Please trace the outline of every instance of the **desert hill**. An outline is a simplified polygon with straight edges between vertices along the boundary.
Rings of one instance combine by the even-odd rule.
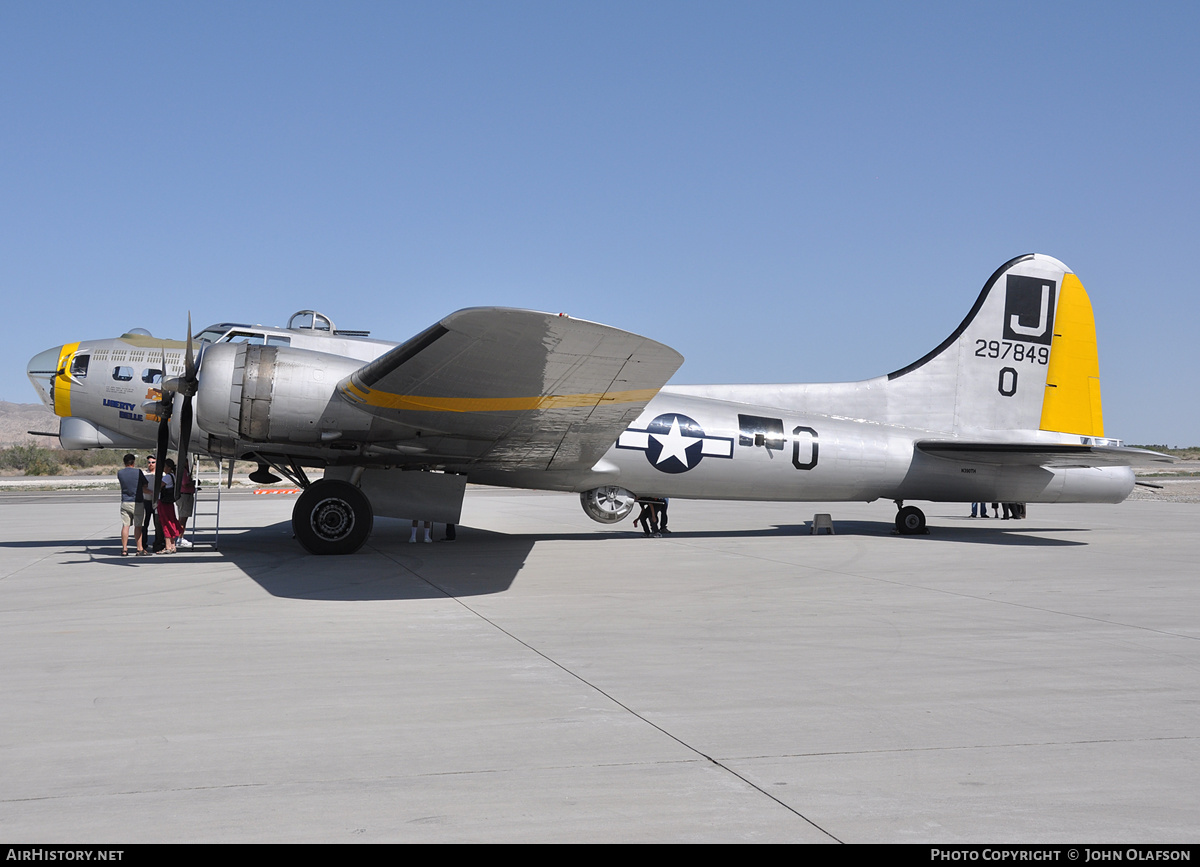
[[[57,437],[33,437],[26,432],[30,430],[56,432],[59,427],[59,419],[41,403],[15,403],[0,400],[0,448],[18,444],[33,444],[48,448],[59,448]]]

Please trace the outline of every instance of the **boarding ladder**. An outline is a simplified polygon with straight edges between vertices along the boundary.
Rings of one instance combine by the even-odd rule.
[[[211,458],[194,455],[190,457],[192,462],[192,477],[195,482],[196,490],[192,517],[189,521],[186,536],[196,546],[205,545],[218,549],[220,522],[221,484],[224,471],[223,460],[216,458]]]

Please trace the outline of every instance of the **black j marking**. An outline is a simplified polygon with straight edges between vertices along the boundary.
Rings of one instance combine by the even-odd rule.
[[[1003,338],[1010,341],[1039,343],[1048,345],[1052,342],[1055,307],[1055,280],[1010,274],[1007,278]]]
[[[679,414],[668,413],[657,416],[643,429],[630,428],[621,434],[617,442],[617,448],[639,450],[644,452],[650,464],[659,471],[670,473],[683,473],[697,466],[704,457],[733,458],[733,437],[707,437],[697,422],[689,417]]]

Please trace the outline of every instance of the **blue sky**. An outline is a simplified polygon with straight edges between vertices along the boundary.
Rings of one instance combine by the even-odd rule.
[[[886,373],[917,359],[955,329],[993,269],[1020,252],[1047,252],[1072,266],[1089,290],[1097,318],[1107,433],[1135,443],[1200,444],[1194,271],[1200,180],[1200,3],[993,3],[438,2],[434,3],[63,3],[7,1],[0,8],[0,277],[10,327],[0,349],[0,399],[33,402],[24,364],[38,351],[69,340],[113,336],[135,326],[182,338],[189,309],[197,325],[226,320],[283,324],[293,310],[315,306],[342,326],[401,341],[456,308],[495,304],[561,311],[653,336],[687,356],[676,382],[855,380]]]

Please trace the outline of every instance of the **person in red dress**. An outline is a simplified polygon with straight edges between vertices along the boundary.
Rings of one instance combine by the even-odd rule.
[[[173,460],[168,458],[164,463],[164,470],[157,508],[160,522],[166,542],[165,554],[173,554],[177,553],[176,540],[183,534],[177,518],[174,505],[175,493],[175,476],[176,466]]]

